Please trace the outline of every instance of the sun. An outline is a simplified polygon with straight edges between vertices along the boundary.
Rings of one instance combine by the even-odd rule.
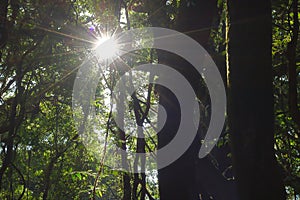
[[[112,37],[109,37],[105,36],[103,37],[99,37],[95,44],[95,48],[94,49],[101,60],[105,60],[110,59],[118,55],[119,50],[117,41]]]

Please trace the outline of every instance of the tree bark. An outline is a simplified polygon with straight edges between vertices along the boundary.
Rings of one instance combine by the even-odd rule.
[[[220,200],[237,200],[234,181],[227,181],[220,171],[214,166],[209,158],[199,159],[198,154],[201,144],[200,142],[206,132],[205,126],[201,126],[194,141],[186,152],[177,160],[168,166],[158,171],[160,199],[165,200],[183,200],[210,199],[210,197]],[[189,1],[190,5],[185,1],[181,1],[178,13],[175,20],[175,24],[171,24],[164,11],[164,2],[160,1],[151,1],[152,5],[149,6],[153,12],[149,13],[151,24],[154,26],[173,28],[191,37],[209,51],[210,49],[209,41],[214,19],[217,18],[217,2],[209,0],[203,0],[199,1]],[[167,119],[163,128],[158,134],[158,148],[160,149],[170,142],[176,134],[178,126],[180,122],[180,109],[178,101],[172,92],[166,88],[161,86],[156,86],[157,91],[160,95],[160,99],[159,104],[162,105],[167,113]],[[187,62],[183,59],[179,57],[164,51],[157,50],[159,62],[172,67],[181,73],[190,83],[198,97],[204,104],[209,105],[210,102],[207,90],[204,83],[201,80],[201,75]],[[209,119],[202,123],[209,123]],[[161,158],[157,155],[159,163]],[[191,112],[191,120],[193,118]]]
[[[183,200],[192,200],[199,199],[201,193],[203,198],[207,199],[211,196],[221,200],[231,199],[232,200],[236,199],[233,183],[228,181],[222,176],[221,172],[216,169],[208,158],[200,160],[198,157],[198,153],[201,146],[201,138],[206,132],[204,127],[201,127],[196,138],[190,147],[178,160],[166,167],[158,171],[160,197],[163,200]],[[190,36],[209,51],[209,42],[211,29],[213,24],[213,20],[217,17],[217,2],[209,0],[202,0],[189,4],[185,1],[181,1],[178,15],[176,19],[175,29]],[[158,135],[158,148],[162,148],[171,141],[176,134],[178,126],[180,122],[180,109],[178,101],[171,91],[163,87],[157,87],[160,95],[160,103],[164,108],[167,113],[167,120],[164,127]],[[159,62],[172,67],[180,72],[190,83],[201,100],[209,105],[209,97],[204,84],[201,80],[201,75],[186,61],[178,57],[163,51],[158,51]],[[163,14],[158,12],[164,8],[156,9],[156,15],[152,15],[152,23],[156,26],[167,26],[168,19],[163,19]],[[163,20],[162,24],[158,23],[155,19]],[[158,162],[160,162],[160,158],[158,154]]]
[[[278,200],[286,199],[283,185],[279,172],[274,152],[274,117],[272,75],[272,64],[271,49],[272,45],[271,8],[271,0],[249,0],[241,1],[239,0],[229,0],[228,3],[229,14],[231,25],[229,29],[228,64],[228,69],[229,109],[228,113],[233,155],[233,161],[238,187],[239,196],[241,200],[263,200],[267,199]]]

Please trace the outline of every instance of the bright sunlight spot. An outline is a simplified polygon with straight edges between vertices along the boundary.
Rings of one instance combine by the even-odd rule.
[[[97,55],[101,58],[99,59],[105,60],[111,58],[118,55],[119,48],[118,47],[117,41],[110,37],[100,37],[102,38],[98,38],[98,40],[95,44],[95,49],[97,53]]]

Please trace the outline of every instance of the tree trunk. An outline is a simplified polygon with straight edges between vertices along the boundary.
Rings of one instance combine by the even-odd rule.
[[[285,194],[283,184],[278,169],[274,152],[274,120],[272,78],[272,64],[271,49],[272,45],[271,10],[271,0],[247,0],[243,1],[237,0],[229,0],[228,5],[229,14],[231,25],[229,29],[228,66],[229,111],[228,112],[232,146],[233,152],[233,159],[239,195],[241,200],[264,200],[268,199],[277,200],[281,200],[285,199]]]
[[[127,156],[126,149],[126,136],[124,130],[124,113],[122,110],[118,109],[117,112],[117,120],[119,121],[120,125],[119,130],[118,128],[119,146],[122,150],[124,150],[121,155],[122,168],[129,169]],[[122,200],[130,200],[132,196],[131,191],[131,186],[130,182],[131,178],[128,172],[124,172],[123,175],[123,195]],[[118,108],[121,108],[125,105],[121,106],[120,105],[124,104],[124,97],[122,94],[119,98],[118,103],[119,104]]]
[[[221,174],[213,165],[209,159],[206,158],[199,161],[198,154],[201,144],[201,135],[205,134],[205,128],[199,130],[198,135],[190,147],[180,158],[170,165],[158,171],[160,198],[163,200],[183,200],[192,200],[199,199],[200,194],[205,198],[209,199],[209,196],[213,196],[218,199],[235,199],[233,190],[231,186]],[[208,50],[209,44],[210,34],[214,18],[217,17],[217,2],[209,0],[202,0],[189,4],[185,1],[181,1],[178,16],[177,16],[175,28],[179,31],[186,34],[191,37]],[[164,108],[167,113],[167,120],[164,127],[158,135],[158,148],[162,148],[171,141],[176,134],[180,119],[180,109],[176,98],[171,91],[163,87],[159,87],[160,103]],[[166,52],[158,51],[159,62],[171,66],[177,70],[188,79],[200,99],[209,105],[209,99],[204,85],[201,81],[201,77],[189,63],[182,59]],[[162,20],[161,14],[157,13],[157,16],[153,15],[153,20],[159,16],[159,20]],[[158,162],[160,162],[159,154],[158,156]],[[210,180],[203,179],[208,177]],[[191,112],[191,120],[193,118]],[[156,23],[151,23],[157,25]]]
[[[232,181],[227,181],[221,171],[217,170],[209,158],[199,159],[198,155],[201,144],[201,140],[206,132],[205,126],[201,126],[194,141],[186,152],[177,160],[165,168],[158,170],[159,187],[160,197],[161,200],[185,200],[210,199],[210,197],[220,200],[237,200],[235,186]],[[209,0],[193,1],[188,4],[187,1],[181,1],[177,18],[176,19],[175,29],[191,37],[209,51],[209,43],[210,35],[214,18],[217,18],[217,2]],[[167,119],[163,128],[158,135],[158,148],[160,149],[170,142],[176,134],[178,126],[180,122],[180,109],[178,101],[172,92],[164,87],[156,86],[157,91],[160,95],[160,100],[159,104],[162,105],[167,113]],[[172,67],[181,73],[190,83],[198,97],[204,104],[209,105],[210,102],[207,90],[204,83],[201,80],[201,76],[190,63],[179,57],[164,51],[157,50],[159,62]],[[164,11],[163,1],[151,1],[150,7],[153,12],[149,14],[152,25],[157,26],[170,28],[170,23]],[[162,158],[158,154],[158,164]],[[208,120],[202,123],[209,123],[209,118]],[[191,121],[193,118],[191,113]]]

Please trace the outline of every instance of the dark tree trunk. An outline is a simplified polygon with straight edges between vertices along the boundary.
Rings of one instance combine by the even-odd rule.
[[[126,149],[126,138],[124,130],[124,113],[119,110],[118,111],[118,120],[120,124],[120,127],[118,131],[119,140],[119,147],[124,151],[121,156],[122,165],[125,169],[129,169],[127,156]],[[122,200],[130,200],[132,197],[131,190],[131,186],[130,182],[131,178],[129,174],[130,173],[124,172],[123,175],[123,195]],[[119,102],[118,102],[120,105],[124,103],[124,96],[120,96]]]
[[[206,200],[212,198],[220,200],[237,200],[236,195],[235,186],[232,181],[227,181],[221,171],[217,170],[209,158],[199,159],[198,154],[201,144],[201,140],[206,132],[206,127],[201,125],[197,136],[188,150],[177,160],[168,166],[158,171],[160,198],[162,200],[195,200],[199,199]],[[209,51],[209,40],[214,18],[217,18],[217,2],[210,0],[193,1],[190,5],[185,1],[181,1],[175,24],[171,24],[165,13],[165,1],[156,1],[147,1],[150,12],[149,15],[152,26],[171,28],[175,28],[176,30],[186,34],[191,37]],[[171,91],[164,87],[157,86],[157,90],[160,95],[160,104],[163,105],[168,117],[163,129],[158,133],[158,148],[162,148],[171,141],[176,134],[180,121],[180,110],[178,101]],[[209,97],[203,81],[201,81],[201,75],[187,62],[181,58],[165,51],[157,50],[157,53],[160,63],[170,66],[179,71],[190,83],[198,97],[204,104],[209,105],[210,103]],[[207,125],[209,119],[201,122]],[[158,164],[162,158],[158,154]],[[191,112],[191,121],[193,117]]]
[[[285,194],[284,189],[277,165],[274,152],[274,119],[272,81],[271,32],[271,0],[247,0],[243,1],[237,0],[229,0],[228,4],[229,14],[231,25],[229,31],[229,58],[228,69],[229,109],[228,113],[233,153],[234,168],[236,173],[236,179],[238,186],[239,195],[241,200],[264,200],[268,199],[277,200],[281,200],[285,199]]]
[[[234,190],[234,186],[230,183],[222,176],[221,172],[216,169],[208,158],[202,159],[198,159],[198,153],[201,146],[201,136],[206,133],[205,128],[201,127],[197,136],[191,146],[180,158],[170,165],[158,171],[160,198],[162,200],[195,200],[199,199],[201,193],[202,199],[208,199],[210,195],[219,200],[236,199]],[[178,16],[176,20],[175,29],[190,36],[205,48],[209,49],[209,41],[213,20],[217,15],[217,2],[209,0],[200,0],[188,5],[186,1],[181,1]],[[164,127],[158,135],[158,147],[162,148],[172,140],[176,133],[180,120],[180,110],[178,101],[171,91],[163,87],[158,87],[160,98],[160,103],[164,108],[167,113],[167,120]],[[172,67],[179,71],[190,83],[201,100],[209,105],[209,98],[203,82],[201,82],[201,77],[193,67],[189,63],[182,59],[169,53],[158,50],[159,62]],[[168,27],[168,20],[164,19],[161,6],[158,2],[157,5],[160,8],[151,8],[156,11],[151,18],[152,25]],[[160,158],[158,154],[158,162],[160,162]],[[193,118],[191,112],[191,120]]]

